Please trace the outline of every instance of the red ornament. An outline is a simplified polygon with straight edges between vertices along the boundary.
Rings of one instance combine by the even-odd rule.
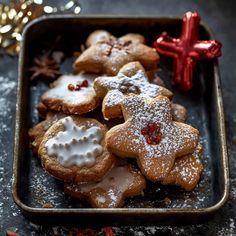
[[[200,17],[197,12],[188,12],[183,16],[182,31],[180,38],[173,38],[164,33],[161,34],[154,43],[154,47],[156,48],[157,52],[166,56],[174,58],[174,77],[172,82],[186,92],[192,88],[192,79],[193,69],[195,65],[197,60],[212,59],[221,56],[221,43],[216,40],[199,41],[198,36]]]

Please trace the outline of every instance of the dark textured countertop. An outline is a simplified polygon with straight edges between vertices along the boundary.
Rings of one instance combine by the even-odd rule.
[[[221,73],[224,101],[228,146],[230,169],[231,188],[229,198],[226,204],[218,213],[203,224],[198,225],[180,226],[155,226],[145,227],[141,226],[135,227],[117,227],[113,228],[117,235],[212,235],[236,235],[236,134],[236,107],[234,104],[235,100],[236,70],[235,64],[236,58],[236,49],[235,45],[236,39],[236,16],[235,12],[236,8],[236,2],[232,0],[225,1],[217,0],[202,1],[176,0],[128,0],[124,1],[120,0],[113,1],[109,0],[81,0],[82,14],[98,14],[129,15],[182,16],[187,10],[198,10],[204,22],[206,22],[214,32],[215,38],[221,41],[223,45],[223,56],[219,59]],[[10,228],[22,235],[56,235],[61,232],[65,232],[66,228],[57,227],[49,228],[32,224],[24,218],[13,202],[11,195],[12,167],[15,118],[16,88],[17,86],[17,57],[11,57],[1,53],[0,56],[0,235],[4,235],[5,230]],[[53,1],[44,1],[49,2],[53,3]]]

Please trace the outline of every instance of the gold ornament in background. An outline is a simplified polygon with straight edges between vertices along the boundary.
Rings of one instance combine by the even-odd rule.
[[[7,53],[11,55],[17,55],[20,50],[20,44],[22,37],[22,33],[23,29],[27,23],[36,18],[45,14],[58,13],[72,10],[75,14],[79,14],[81,9],[79,5],[78,1],[69,1],[64,5],[59,7],[55,7],[49,6],[43,4],[43,0],[18,0],[20,1],[15,0],[11,0],[9,4],[0,3],[0,53],[2,51]]]

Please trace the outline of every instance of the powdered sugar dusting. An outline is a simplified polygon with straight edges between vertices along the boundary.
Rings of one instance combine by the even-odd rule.
[[[158,158],[164,158],[169,157],[174,158],[184,153],[186,154],[194,149],[198,141],[198,131],[192,127],[188,125],[176,122],[172,122],[171,113],[171,107],[169,99],[162,96],[152,101],[142,96],[133,96],[131,97],[127,97],[122,104],[123,112],[125,116],[126,123],[119,126],[120,128],[115,127],[110,130],[108,136],[111,135],[114,143],[110,143],[108,142],[112,149],[119,149],[125,141],[127,145],[126,151],[134,153],[134,157],[140,156],[144,156],[144,165],[146,169],[152,169],[155,173],[157,166],[153,166],[154,158],[158,163]],[[149,145],[140,131],[151,122],[155,123],[160,126],[161,140],[158,145]],[[170,168],[169,163],[159,162],[162,169],[166,169]],[[123,131],[119,131],[121,127]],[[119,151],[115,154],[119,155]],[[113,134],[113,130],[116,132]]]
[[[118,73],[118,75],[113,77],[100,77],[96,79],[98,86],[100,86],[112,92],[109,92],[106,97],[106,101],[105,105],[109,107],[111,107],[115,105],[120,104],[125,97],[126,96],[130,94],[140,94],[149,97],[155,97],[159,95],[166,94],[172,95],[171,94],[171,92],[164,88],[160,86],[153,84],[149,83],[144,71],[140,70],[136,73],[136,74],[130,77],[127,76],[122,73]]]
[[[193,154],[187,155],[176,159],[175,162],[174,166],[162,183],[165,184],[175,184],[179,185],[187,190],[192,190],[196,185],[199,180],[201,172],[202,172],[203,168],[200,158],[202,152],[202,148],[200,144],[198,144]]]

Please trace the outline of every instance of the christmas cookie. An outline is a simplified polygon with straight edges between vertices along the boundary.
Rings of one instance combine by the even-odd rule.
[[[125,164],[117,163],[105,176],[102,180],[92,183],[84,183],[80,184],[66,183],[64,185],[64,192],[69,195],[76,198],[82,199],[86,199],[93,207],[98,208],[113,208],[122,207],[124,202],[125,198],[140,195],[143,191],[145,187],[145,179],[140,172],[135,168],[129,164]]]
[[[38,153],[38,149],[41,142],[46,131],[56,122],[60,119],[66,116],[64,113],[60,113],[48,112],[45,120],[37,124],[37,125],[30,129],[28,133],[30,138],[32,150],[36,154]]]
[[[110,119],[108,118],[122,117],[121,104],[124,98],[130,95],[144,95],[150,97],[155,97],[159,95],[163,95],[171,98],[173,94],[167,89],[163,87],[153,84],[149,83],[147,76],[143,67],[139,62],[130,62],[121,68],[117,76],[110,77],[108,76],[104,76],[96,78],[94,82],[94,88],[98,97],[103,98],[102,109],[103,114],[105,118]]]
[[[55,177],[62,180],[76,182],[76,183],[83,182],[87,182],[101,179],[112,166],[114,158],[107,150],[104,144],[104,140],[107,129],[100,123],[97,120],[72,116],[68,116],[53,124],[46,132],[40,145],[38,152],[44,168]]]
[[[185,122],[187,119],[187,109],[183,106],[179,104],[173,103],[172,102],[171,107],[172,117],[174,121],[183,122]]]
[[[186,124],[178,122],[172,121],[171,108],[171,103],[167,97],[161,96],[151,99],[141,96],[131,96],[123,99],[122,107],[125,123],[115,126],[109,130],[106,136],[106,144],[109,151],[121,157],[132,157],[136,158],[139,166],[143,174],[151,181],[161,181],[168,175],[174,164],[175,158],[192,153],[194,151],[199,139],[199,131],[196,129]]]
[[[183,188],[188,191],[190,191],[194,189],[198,182],[200,178],[201,174],[203,170],[203,166],[200,159],[202,152],[202,147],[199,143],[193,153],[193,154],[186,155],[182,157],[176,158],[175,163],[172,169],[168,175],[164,179],[161,183],[167,185],[165,184],[177,185]]]
[[[75,71],[84,71],[90,73],[97,73],[109,75],[116,75],[122,66],[130,62],[135,61],[139,61],[143,65],[146,70],[155,70],[159,61],[159,56],[156,51],[156,50],[152,48],[145,45],[143,36],[136,34],[128,34],[120,38],[116,38],[108,33],[95,32],[89,36],[86,44],[90,47],[83,52],[77,59],[74,64]]]
[[[94,109],[99,105],[95,92],[93,88],[93,81],[96,76],[92,74],[87,74],[81,73],[77,75],[64,75],[52,83],[52,88],[47,91],[42,95],[40,107],[44,106],[44,110],[61,111],[67,114],[79,114],[86,113]]]

